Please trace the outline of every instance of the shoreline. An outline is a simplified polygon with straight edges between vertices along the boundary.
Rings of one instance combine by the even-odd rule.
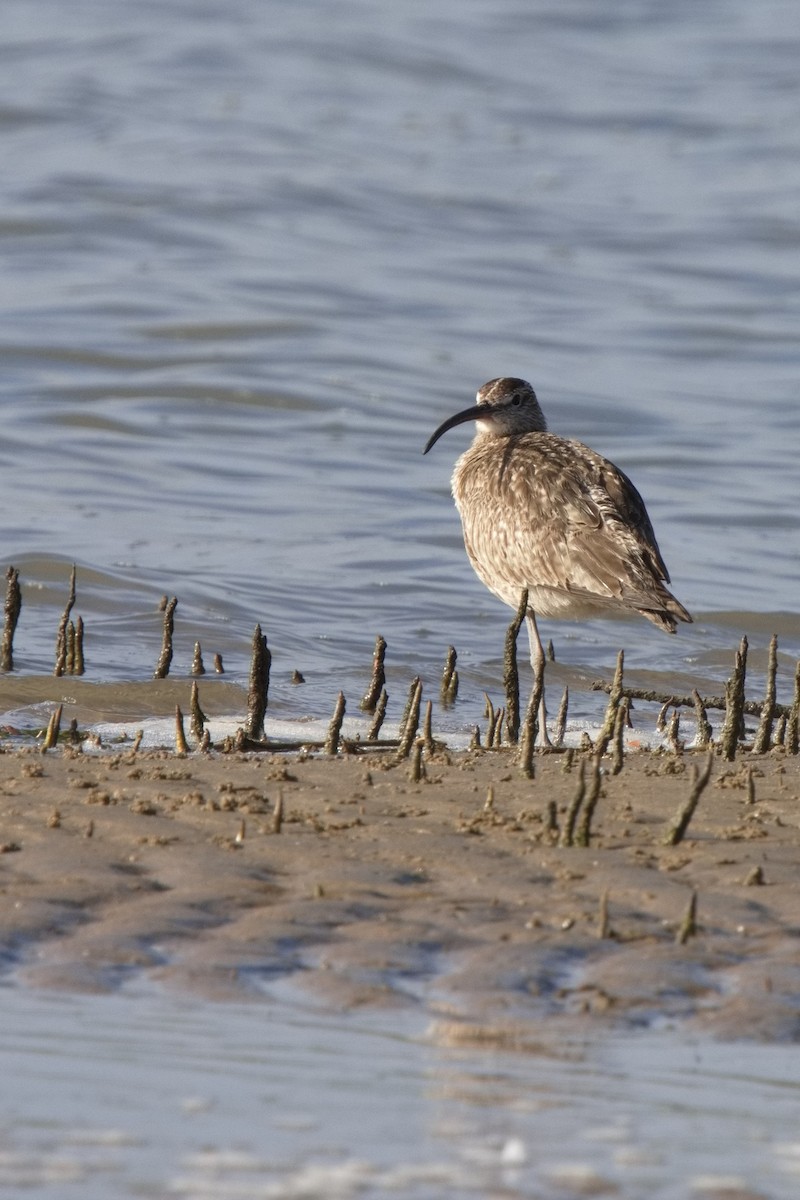
[[[220,999],[264,996],[268,980],[288,979],[331,1008],[422,1006],[446,1040],[525,1045],[566,1027],[650,1025],[666,1021],[731,1037],[794,1038],[800,1029],[800,959],[796,953],[800,908],[795,881],[800,849],[800,761],[781,752],[713,761],[711,778],[680,845],[665,846],[664,837],[691,788],[691,765],[708,755],[629,750],[617,776],[606,759],[588,847],[558,845],[578,786],[580,755],[535,755],[535,779],[524,778],[511,750],[440,751],[425,761],[425,776],[415,783],[410,762],[380,757],[175,753],[139,750],[90,756],[66,747],[44,754],[32,749],[0,751],[0,930],[7,976],[28,986],[107,992],[139,971],[168,986]],[[696,929],[679,938],[693,892],[697,896]]]

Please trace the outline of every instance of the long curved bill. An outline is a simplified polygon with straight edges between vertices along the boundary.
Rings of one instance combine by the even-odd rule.
[[[432,435],[423,450],[423,454],[427,454],[428,452],[444,433],[455,427],[468,421],[481,419],[490,406],[473,404],[470,408],[464,410],[450,417],[441,424]]]

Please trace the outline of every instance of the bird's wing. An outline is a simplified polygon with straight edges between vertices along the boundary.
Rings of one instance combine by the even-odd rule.
[[[474,474],[474,483],[484,495],[474,496],[469,507],[480,515],[465,523],[465,535],[474,559],[494,550],[496,558],[504,558],[509,585],[549,588],[636,608],[663,604],[663,583],[669,579],[642,499],[630,480],[609,462],[581,443],[546,434],[528,434],[508,439],[503,453]]]

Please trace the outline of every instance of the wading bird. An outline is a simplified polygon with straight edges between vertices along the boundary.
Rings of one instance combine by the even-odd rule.
[[[452,477],[452,493],[461,518],[467,555],[480,580],[500,599],[517,610],[523,589],[528,589],[527,623],[533,671],[544,670],[544,653],[535,617],[576,618],[636,612],[666,632],[675,633],[677,621],[691,622],[691,616],[665,586],[670,581],[643,500],[626,474],[583,443],[551,434],[532,386],[520,378],[498,378],[485,383],[477,393],[476,404],[441,423],[424,448],[426,454],[446,431],[471,420],[478,426],[471,447],[457,460]]]

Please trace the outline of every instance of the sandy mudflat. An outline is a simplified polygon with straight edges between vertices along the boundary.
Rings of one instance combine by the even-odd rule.
[[[286,977],[326,1005],[421,1005],[434,1017],[442,1038],[524,1044],[578,1023],[673,1019],[728,1035],[795,1037],[800,1030],[800,760],[776,754],[726,764],[717,759],[685,841],[674,849],[663,844],[664,834],[689,789],[693,756],[630,752],[620,775],[605,775],[588,848],[560,847],[547,826],[548,807],[554,800],[560,826],[577,787],[577,756],[568,771],[563,754],[537,757],[535,781],[524,779],[508,751],[449,753],[427,763],[427,779],[412,783],[407,762],[391,766],[378,754],[332,759],[264,755],[84,754],[60,750],[0,752],[0,936],[6,967],[31,985],[99,990],[113,988],[137,970],[169,984],[216,997],[259,995]],[[697,891],[697,934],[681,945],[675,939],[693,889]],[[274,832],[273,808],[280,793],[285,811],[282,829]],[[600,936],[601,897],[607,893],[608,936]],[[747,768],[752,770],[756,802],[748,801]]]

